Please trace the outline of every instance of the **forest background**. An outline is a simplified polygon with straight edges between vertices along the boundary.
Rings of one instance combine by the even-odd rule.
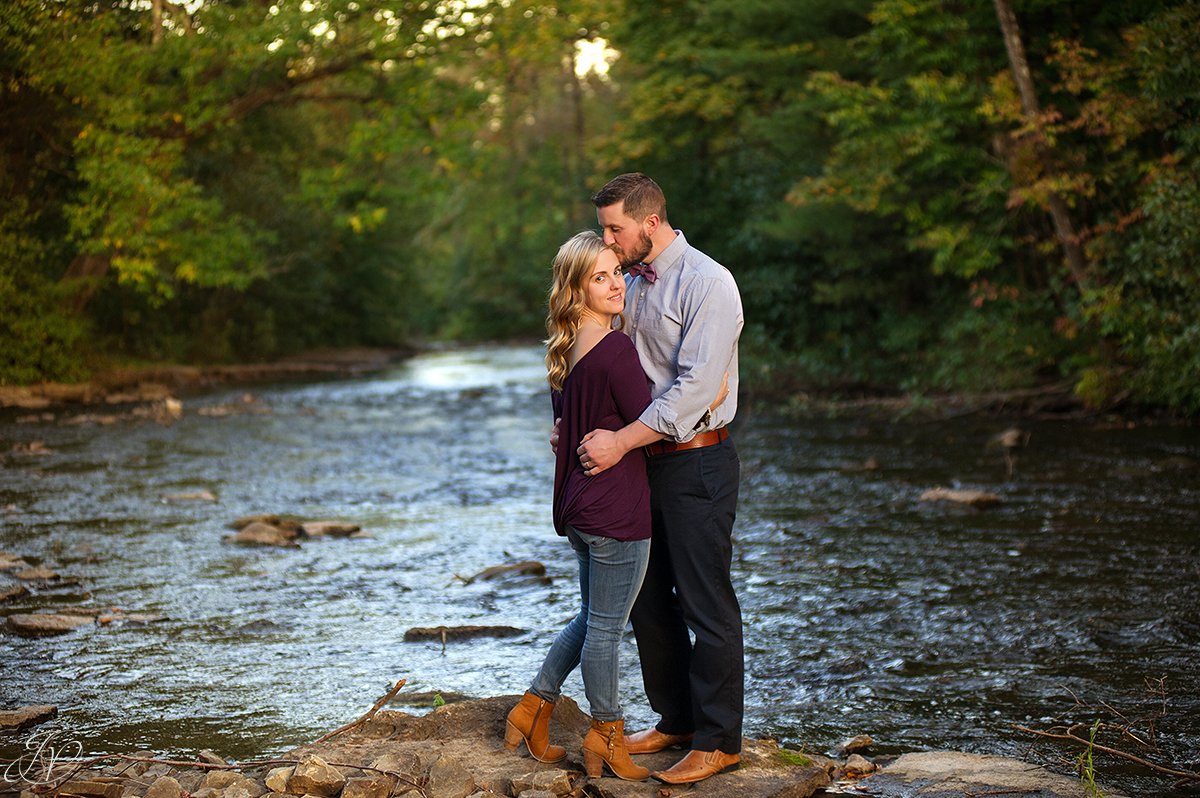
[[[255,361],[319,347],[540,337],[550,261],[562,239],[596,223],[588,197],[612,174],[640,169],[659,180],[670,202],[670,221],[736,275],[745,303],[744,380],[754,387],[974,392],[1064,383],[1092,407],[1129,403],[1200,414],[1200,4],[1183,0],[503,0],[300,0],[4,0],[0,19],[0,384],[79,379],[114,363]]]

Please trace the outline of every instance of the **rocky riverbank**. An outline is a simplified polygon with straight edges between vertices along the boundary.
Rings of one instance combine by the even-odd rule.
[[[70,747],[68,732],[58,733],[58,744],[30,745],[31,753],[10,767],[1,791],[28,798],[44,795],[114,798],[385,798],[400,795],[442,798],[660,798],[686,795],[698,798],[805,798],[818,794],[850,794],[891,798],[1015,794],[1047,798],[1089,798],[1081,782],[1014,759],[948,752],[915,753],[876,763],[858,753],[839,759],[783,749],[771,740],[744,740],[740,768],[692,786],[668,786],[655,781],[625,782],[609,776],[593,780],[585,776],[578,751],[589,720],[570,697],[561,699],[552,719],[551,738],[566,745],[569,755],[565,762],[549,765],[507,751],[502,742],[506,714],[519,696],[506,696],[447,704],[421,716],[393,710],[372,711],[359,721],[274,759],[232,763],[207,750],[194,761],[164,758],[149,751],[69,762],[53,755]],[[651,770],[666,769],[681,755],[677,750],[637,758]],[[0,713],[26,725],[53,717],[52,708],[38,706],[36,713]],[[1108,798],[1124,798],[1105,788]],[[850,749],[870,742],[860,739]]]
[[[42,383],[25,386],[0,386],[0,406],[29,410],[40,410],[73,405],[113,405],[159,403],[172,398],[179,393],[194,392],[222,385],[255,383],[325,377],[352,377],[379,371],[411,354],[405,350],[360,348],[313,352],[267,363],[197,366],[157,366],[110,369],[97,374],[90,380],[78,383]]]

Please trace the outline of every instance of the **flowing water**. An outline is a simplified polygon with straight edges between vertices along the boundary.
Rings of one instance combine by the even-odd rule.
[[[0,631],[0,709],[32,704],[57,704],[57,725],[90,755],[143,749],[182,754],[209,748],[239,759],[278,753],[356,718],[402,677],[407,691],[448,691],[480,696],[520,693],[577,599],[569,547],[550,528],[550,413],[538,348],[520,347],[436,352],[368,379],[256,388],[252,405],[235,389],[187,399],[179,421],[74,422],[69,411],[39,422],[13,412],[0,416],[0,549],[56,570],[65,578],[0,605],[3,615],[62,606],[116,607],[165,616],[158,622],[88,626],[62,636],[28,639]],[[1013,725],[1044,729],[1065,721],[1089,722],[1102,714],[1077,705],[1106,703],[1133,718],[1154,715],[1160,755],[1182,765],[1200,758],[1200,429],[1097,422],[1022,423],[1028,438],[1009,477],[1003,450],[988,443],[1006,422],[980,416],[937,422],[784,416],[761,404],[745,408],[733,430],[744,468],[733,567],[746,625],[746,733],[819,753],[863,731],[879,741],[872,753],[949,748],[1031,757],[1066,770],[1078,750],[1041,742]],[[370,538],[306,540],[299,549],[241,548],[222,541],[233,518],[266,512],[359,523]],[[406,628],[442,625],[510,625],[527,631],[516,637],[455,642],[403,642]],[[961,486],[997,492],[1004,503],[984,510],[918,500],[933,486]],[[632,638],[625,645],[622,691],[630,726],[649,723]],[[543,561],[552,581],[457,579],[519,559]],[[1168,781],[1148,779],[1106,760],[1099,773],[1135,795],[1169,795]],[[16,757],[24,736],[0,737],[0,756]],[[166,501],[165,495],[210,491],[216,501]],[[564,688],[587,708],[577,673]],[[197,412],[218,406],[238,410],[223,417]]]

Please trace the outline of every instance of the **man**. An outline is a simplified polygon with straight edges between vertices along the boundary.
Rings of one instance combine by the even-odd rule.
[[[629,278],[625,310],[625,329],[634,343],[651,384],[652,403],[639,418],[619,431],[595,430],[585,436],[577,454],[590,476],[616,464],[627,451],[646,446],[653,530],[649,569],[631,615],[647,697],[662,719],[652,728],[626,737],[630,754],[654,752],[688,744],[691,751],[670,769],[652,775],[669,784],[690,784],[737,766],[740,759],[743,707],[743,647],[740,609],[730,580],[731,540],[739,483],[739,461],[727,428],[737,409],[738,341],[744,321],[737,285],[729,271],[693,246],[667,222],[665,197],[657,184],[645,175],[634,173],[615,177],[592,198],[606,243],[614,247]],[[708,407],[727,376],[729,397],[712,411]]]

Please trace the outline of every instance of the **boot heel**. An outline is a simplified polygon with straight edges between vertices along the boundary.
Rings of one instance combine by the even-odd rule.
[[[603,758],[597,753],[587,749],[583,749],[583,759],[586,772],[589,778],[600,778],[603,774]]]
[[[510,751],[516,751],[522,742],[525,742],[525,737],[511,722],[507,722],[504,740],[505,747]]]

